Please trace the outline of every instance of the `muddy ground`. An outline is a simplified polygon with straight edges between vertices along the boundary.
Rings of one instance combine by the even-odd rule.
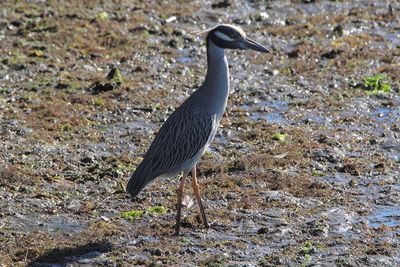
[[[400,37],[400,5],[398,1],[242,1],[203,2],[175,1],[74,1],[0,1],[0,261],[3,266],[267,266],[391,266],[400,265],[400,121],[399,117]],[[162,122],[202,82],[206,69],[204,40],[190,33],[222,22],[238,24],[254,39],[270,48],[272,53],[263,55],[250,51],[226,51],[230,65],[232,90],[226,114],[215,140],[200,162],[198,170],[207,214],[216,227],[208,230],[203,228],[190,186],[186,188],[184,223],[181,237],[173,237],[177,180],[159,180],[144,190],[138,199],[131,200],[123,189]],[[107,75],[113,67],[119,69],[115,75]]]

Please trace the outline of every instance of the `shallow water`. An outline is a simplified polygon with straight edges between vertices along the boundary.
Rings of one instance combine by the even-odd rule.
[[[79,220],[73,218],[69,215],[60,215],[54,216],[44,215],[37,213],[39,214],[30,214],[28,215],[16,214],[14,220],[11,225],[15,230],[23,231],[28,233],[36,231],[42,231],[47,232],[51,234],[59,234],[78,233],[85,229],[87,225]]]
[[[89,265],[155,265],[178,266],[183,260],[189,264],[232,266],[298,266],[303,265],[394,266],[400,264],[399,243],[399,165],[400,149],[398,128],[400,99],[398,95],[398,4],[382,2],[364,1],[277,1],[267,2],[229,1],[230,6],[212,8],[210,3],[122,3],[118,6],[105,3],[94,8],[63,3],[51,7],[35,3],[35,8],[26,8],[22,2],[16,10],[13,3],[4,6],[4,17],[0,18],[2,45],[0,75],[6,89],[0,91],[1,122],[0,181],[0,220],[1,238],[0,261],[7,260],[6,265],[48,262],[39,256],[64,247],[76,249],[51,260],[62,266],[67,262],[72,266]],[[272,48],[269,56],[247,51],[228,51],[227,55],[230,65],[232,88],[229,105],[220,130],[199,165],[199,179],[207,214],[215,229],[203,230],[196,203],[190,188],[185,189],[195,205],[183,210],[182,237],[173,238],[177,179],[159,180],[147,187],[137,199],[131,200],[122,189],[163,121],[202,81],[206,63],[204,42],[189,32],[211,26],[218,22],[232,22],[243,26],[250,37]],[[370,95],[351,86],[376,73],[383,73],[391,77],[392,93],[385,95]],[[124,80],[123,85],[110,91],[95,94],[90,88],[93,81],[103,81],[111,64],[120,67]],[[129,221],[119,217],[122,211],[147,209],[156,205],[166,206],[167,213],[156,216],[146,214],[136,221]],[[88,252],[78,246],[94,240],[106,240],[113,244],[113,249],[102,253],[97,247]],[[99,22],[95,15],[104,8],[109,14],[109,20]],[[284,132],[288,138],[284,142],[270,139],[275,132]],[[45,23],[58,23],[56,32],[43,31]],[[177,16],[176,23],[162,22],[169,13]],[[66,37],[65,32],[75,33]]]
[[[284,100],[272,100],[268,101],[256,101],[255,103],[247,104],[240,107],[249,113],[248,119],[256,121],[259,120],[264,120],[270,123],[283,124],[287,122],[285,115],[288,109],[288,102]]]
[[[391,227],[395,227],[400,226],[400,207],[398,206],[376,206],[372,213],[368,216],[368,224],[373,227],[387,226]]]

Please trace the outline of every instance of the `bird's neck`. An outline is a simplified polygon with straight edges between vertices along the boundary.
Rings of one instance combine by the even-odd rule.
[[[217,46],[212,41],[208,40],[207,43],[207,60],[208,66],[206,78],[206,82],[214,83],[218,81],[223,82],[227,81],[229,77],[229,72],[227,59],[224,52],[224,49]]]
[[[207,95],[207,101],[209,101],[211,105],[214,105],[217,112],[222,114],[225,109],[227,100],[229,93],[229,69],[227,59],[224,52],[224,49],[217,46],[210,40],[207,40],[207,59],[208,65],[206,77],[202,87],[202,90],[206,91],[205,95]]]

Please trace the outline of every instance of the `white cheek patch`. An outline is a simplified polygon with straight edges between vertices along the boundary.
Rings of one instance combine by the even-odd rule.
[[[222,39],[226,41],[233,41],[235,40],[231,38],[225,34],[219,31],[217,31],[216,30],[215,35]]]

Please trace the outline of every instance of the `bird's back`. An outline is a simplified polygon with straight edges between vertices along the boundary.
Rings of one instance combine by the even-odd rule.
[[[148,151],[128,182],[127,190],[133,197],[139,194],[144,187],[156,178],[160,176],[172,176],[177,174],[182,171],[188,172],[195,162],[194,158],[198,157],[203,148],[208,145],[215,133],[217,124],[215,114],[209,113],[203,107],[202,101],[193,94],[177,109],[173,112],[157,133]]]

